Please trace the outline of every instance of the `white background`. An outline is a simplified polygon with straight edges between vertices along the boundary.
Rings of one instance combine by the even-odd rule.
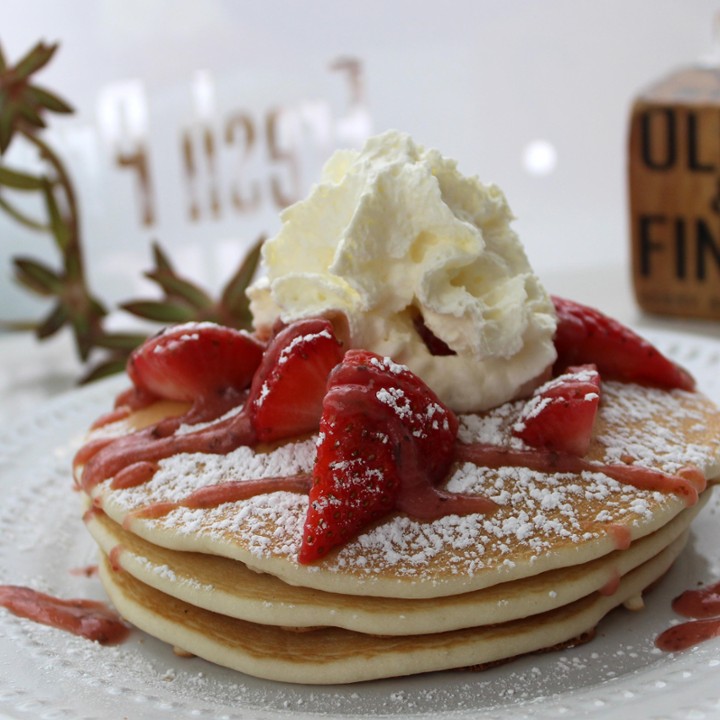
[[[0,43],[12,63],[39,39],[62,44],[50,67],[37,75],[37,82],[58,91],[78,109],[73,118],[52,117],[49,137],[62,151],[79,189],[92,286],[101,297],[112,302],[151,292],[140,276],[151,265],[149,242],[158,238],[184,272],[215,291],[254,237],[277,228],[277,208],[267,200],[271,176],[288,186],[288,168],[269,159],[263,147],[264,120],[274,108],[323,108],[330,121],[322,142],[300,152],[299,181],[304,193],[315,178],[326,153],[336,145],[357,144],[363,134],[395,127],[459,160],[461,170],[502,186],[516,215],[516,226],[535,268],[552,291],[571,283],[578,299],[606,299],[618,315],[636,316],[630,292],[625,164],[628,121],[633,97],[649,83],[712,52],[717,4],[708,0],[451,0],[440,1],[370,0],[355,3],[324,0],[247,2],[242,0],[0,0]],[[181,172],[181,131],[206,122],[221,136],[223,121],[238,111],[253,122],[258,142],[248,164],[240,168],[238,149],[228,146],[221,159],[219,191],[223,214],[189,221],[187,184]],[[48,237],[27,233],[0,215],[0,313],[5,317],[37,319],[45,307],[11,282],[10,257],[21,253],[58,262]],[[141,226],[135,174],[116,165],[113,154],[133,137],[127,126],[147,144],[158,218],[152,227]],[[121,132],[107,119],[108,99],[129,88],[144,98],[139,118],[126,119]],[[253,212],[231,212],[228,199],[234,183],[246,189],[259,182],[261,203]],[[348,77],[330,66],[341,58],[355,58],[362,70],[362,102],[353,107]],[[32,169],[33,157],[16,142],[7,159]],[[199,70],[215,87],[204,101],[193,89]]]

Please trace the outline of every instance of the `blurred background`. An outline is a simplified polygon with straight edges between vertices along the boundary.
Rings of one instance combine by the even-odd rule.
[[[149,292],[141,273],[151,266],[150,242],[158,240],[185,274],[212,290],[224,281],[256,237],[277,231],[280,208],[305,195],[334,147],[360,146],[368,135],[395,127],[459,160],[461,171],[501,185],[517,217],[516,226],[537,272],[551,284],[575,277],[580,294],[591,294],[595,275],[614,278],[624,304],[630,296],[626,186],[626,145],[632,99],[650,83],[713,52],[716,3],[709,0],[443,0],[363,0],[362,4],[324,0],[202,0],[0,0],[0,43],[10,64],[39,40],[60,43],[60,50],[36,80],[68,100],[77,110],[72,116],[52,116],[45,137],[63,155],[78,192],[90,284],[109,303]],[[55,258],[47,236],[29,232],[0,212],[0,315],[6,319],[37,319],[46,306],[13,283],[10,258],[19,254]],[[4,158],[15,167],[33,169],[35,152],[17,142]]]

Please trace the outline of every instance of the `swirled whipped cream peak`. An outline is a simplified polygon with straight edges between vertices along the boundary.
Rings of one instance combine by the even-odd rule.
[[[555,357],[553,339],[556,323],[552,301],[533,272],[516,233],[511,228],[512,213],[500,188],[460,174],[456,162],[416,144],[407,134],[390,131],[370,139],[362,150],[338,150],[325,165],[321,180],[306,198],[283,211],[281,231],[263,245],[264,275],[248,289],[256,329],[263,331],[278,319],[287,322],[313,316],[346,317],[350,346],[371,350],[405,365],[422,378],[444,402],[458,412],[487,410],[522,394],[539,382]]]

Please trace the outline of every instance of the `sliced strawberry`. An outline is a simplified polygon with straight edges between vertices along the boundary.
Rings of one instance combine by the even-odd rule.
[[[431,481],[435,482],[444,477],[452,460],[452,450],[458,427],[457,417],[447,409],[427,385],[406,367],[369,351],[353,349],[347,352],[342,364],[335,369],[328,380],[328,390],[338,385],[354,384],[368,387],[375,392],[377,400],[387,406],[408,428],[429,473]]]
[[[246,332],[206,322],[184,324],[167,329],[147,341],[131,354],[127,367],[128,375],[139,392],[169,400],[191,402],[210,400],[233,391],[241,392],[248,387],[261,360],[264,349],[263,344]]]
[[[394,510],[420,509],[420,515],[426,510],[429,517],[441,512],[443,506],[452,512],[456,507],[449,495],[434,488],[434,484],[444,477],[454,458],[454,446],[458,423],[453,413],[442,404],[428,387],[405,367],[367,351],[350,350],[331,374],[323,406],[320,433],[302,545],[298,556],[300,563],[309,563],[321,558],[334,547],[345,543],[366,526]]]
[[[321,558],[334,547],[344,544],[353,538],[360,530],[393,510],[400,487],[400,479],[397,467],[395,443],[390,440],[383,417],[369,415],[362,409],[364,402],[353,402],[347,407],[347,394],[342,387],[329,395],[320,425],[320,438],[314,470],[314,483],[310,491],[308,511],[305,522],[302,545],[298,557],[299,562],[307,564]]]
[[[319,425],[328,376],[331,370],[342,360],[343,352],[341,344],[336,337],[331,323],[323,319],[309,319],[295,322],[283,329],[271,340],[252,383],[248,403],[249,410],[258,440],[267,442],[315,431]]]
[[[669,389],[676,388],[693,391],[695,382],[688,372],[664,356],[652,345],[624,325],[594,309],[566,299],[553,297],[558,323],[554,342],[559,356],[554,367],[561,369],[571,365],[595,363],[603,377]]]
[[[525,405],[518,420],[513,427],[513,434],[532,447],[583,456],[587,453],[591,441],[593,427],[600,400],[600,376],[594,364],[567,368],[565,373],[539,387]]]

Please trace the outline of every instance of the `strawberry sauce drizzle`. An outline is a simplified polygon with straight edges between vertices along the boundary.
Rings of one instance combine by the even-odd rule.
[[[714,585],[695,590],[689,590],[683,593],[674,600],[672,606],[674,611],[685,617],[697,619],[702,619],[720,616],[720,581]]]
[[[656,640],[656,645],[659,649],[669,652],[673,652],[685,650],[716,637],[720,637],[720,617],[705,619],[699,619],[679,624],[664,631]]]
[[[108,561],[113,571],[118,572],[123,569],[122,567],[120,559],[123,552],[123,546],[118,544],[113,547],[110,551],[108,555]]]
[[[486,514],[493,512],[499,507],[493,500],[481,495],[467,495],[446,491],[437,487],[431,482],[426,469],[421,464],[411,445],[402,442],[397,445],[401,448],[399,465],[401,469],[399,493],[395,503],[396,509],[417,520],[433,521],[449,515],[468,515],[474,513]],[[388,425],[392,435],[402,431],[402,425],[395,421]]]
[[[674,611],[683,616],[693,619],[665,630],[656,640],[656,647],[669,652],[684,650],[715,637],[720,637],[720,581],[716,584],[695,590],[689,590],[674,599],[672,605]]]
[[[129,628],[104,603],[81,599],[64,600],[24,587],[9,585],[0,586],[0,605],[6,608],[14,614],[103,644],[117,644],[123,641],[129,633]]]
[[[134,519],[156,519],[182,507],[190,509],[204,509],[217,507],[223,504],[235,502],[248,499],[257,495],[281,491],[304,494],[309,491],[312,480],[310,474],[303,473],[285,477],[275,477],[226,482],[221,484],[204,487],[192,493],[182,500],[175,502],[160,502],[151,504],[128,514],[123,523],[127,528]]]
[[[620,585],[621,580],[621,576],[618,570],[615,568],[611,577],[605,585],[598,590],[598,594],[605,596],[610,596],[614,594],[618,589]]]
[[[89,578],[94,577],[98,574],[99,569],[97,564],[91,564],[83,567],[70,568],[69,572],[71,575]]]
[[[108,477],[112,477],[111,488],[116,489],[130,488],[148,482],[156,472],[158,460],[183,452],[193,453],[226,454],[241,446],[255,444],[256,439],[248,412],[244,409],[240,413],[202,429],[178,435],[172,433],[187,416],[171,419],[173,427],[166,426],[167,421],[119,438],[92,441],[79,450],[75,458],[76,465],[84,465],[80,486],[87,492]],[[456,443],[456,460],[490,468],[506,466],[524,467],[541,472],[563,473],[601,472],[619,481],[643,489],[678,493],[688,505],[694,504],[705,485],[704,475],[695,468],[683,468],[676,476],[639,466],[598,464],[570,454],[536,450],[518,450],[479,443],[466,444]],[[423,468],[418,467],[414,453],[402,451],[402,482],[395,509],[417,519],[429,521],[453,514],[490,513],[497,509],[496,503],[484,496],[458,494],[439,489],[429,481]],[[179,507],[206,508],[280,490],[307,494],[310,486],[309,476],[302,476],[235,481],[202,489],[175,503],[156,503],[131,513],[126,520],[126,524],[137,518],[158,518]],[[627,547],[629,537],[614,537],[619,549]],[[398,445],[401,449],[407,445],[398,436]],[[211,416],[208,405],[202,415]]]
[[[684,650],[716,637],[720,637],[720,617],[703,620],[694,620],[666,629],[655,642],[656,646],[667,652],[676,652],[680,650]]]
[[[112,480],[111,485],[111,489],[125,489],[138,486],[147,482],[153,477],[158,467],[156,463],[147,461],[140,461],[127,466],[118,472]]]
[[[604,474],[621,483],[630,485],[643,490],[675,493],[683,498],[688,507],[697,503],[699,491],[704,490],[706,483],[704,476],[695,468],[684,468],[674,475],[636,465],[610,465],[592,462],[573,455],[536,450],[518,450],[478,443],[456,445],[456,456],[458,460],[472,462],[477,465],[492,468],[499,468],[504,466],[521,467],[544,473],[566,473],[579,474],[583,472],[595,472]]]
[[[207,427],[188,433],[167,435],[158,431],[158,426],[152,426],[128,435],[113,439],[103,439],[89,443],[78,451],[74,461],[75,466],[84,465],[80,483],[83,490],[87,493],[105,479],[115,477],[128,467],[128,459],[134,464],[150,464],[180,453],[226,454],[241,446],[255,444],[255,435],[248,412],[243,412]],[[135,480],[134,472],[143,474],[147,468],[130,472],[129,482]]]
[[[623,525],[613,523],[607,526],[608,533],[613,539],[618,550],[625,550],[630,547],[632,540],[632,532],[628,527]]]

